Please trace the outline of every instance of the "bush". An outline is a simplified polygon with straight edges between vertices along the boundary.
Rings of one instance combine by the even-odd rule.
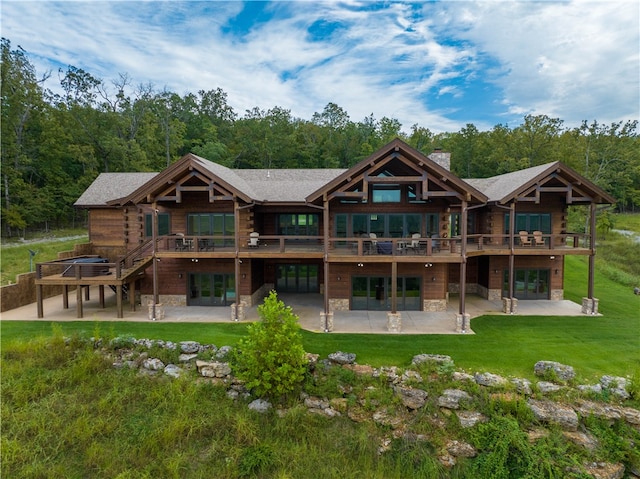
[[[278,299],[276,292],[272,291],[258,310],[261,320],[248,326],[248,337],[240,341],[231,360],[231,364],[235,375],[246,383],[247,388],[260,397],[268,397],[272,399],[283,399],[298,388],[304,379],[307,365],[297,316],[292,312],[291,308]]]

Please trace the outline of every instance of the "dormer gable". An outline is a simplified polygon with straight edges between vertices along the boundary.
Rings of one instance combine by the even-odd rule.
[[[316,202],[324,198],[328,200],[337,199],[349,199],[365,203],[369,200],[371,190],[383,188],[387,185],[413,185],[416,200],[423,201],[438,198],[443,198],[458,202],[462,200],[477,203],[485,203],[486,196],[450,172],[446,166],[448,157],[444,153],[436,152],[437,158],[433,159],[421,153],[399,139],[395,139],[367,158],[352,167],[321,188],[307,196],[307,202]]]

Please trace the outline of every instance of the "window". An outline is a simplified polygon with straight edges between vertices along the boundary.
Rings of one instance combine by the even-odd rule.
[[[235,231],[235,218],[233,213],[193,213],[187,215],[187,234],[198,236],[222,236],[234,239]],[[222,245],[223,242],[225,245],[230,241],[226,240],[221,242],[219,238],[215,238],[216,245]]]
[[[461,236],[462,232],[461,223],[461,213],[452,213],[450,216],[450,233],[449,231],[451,237]],[[472,212],[468,212],[467,217],[467,234],[473,234],[475,231],[475,214]]]
[[[408,237],[414,233],[419,233],[422,231],[421,226],[422,215],[418,214],[351,214],[351,230],[346,235],[356,237],[365,234],[374,233],[380,237]],[[343,237],[341,228],[345,227],[349,224],[348,217],[350,215],[342,214],[336,216],[336,236]]]
[[[382,185],[378,184],[374,184],[372,192],[372,203],[397,203],[401,202],[401,186],[396,184],[386,184]]]
[[[157,232],[158,236],[167,235],[170,233],[170,215],[167,213],[158,213],[157,217],[158,223],[158,230]],[[151,214],[145,214],[145,233],[146,237],[153,237],[153,223]]]
[[[545,234],[551,234],[551,213],[516,213],[515,222],[515,231],[526,231],[530,232],[537,231],[541,231]],[[505,233],[509,234],[510,218],[510,213],[505,213]]]
[[[319,236],[319,214],[280,214],[278,221],[278,234],[282,235],[305,236]]]

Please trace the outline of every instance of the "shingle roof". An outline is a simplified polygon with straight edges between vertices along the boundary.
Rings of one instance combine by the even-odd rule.
[[[280,202],[304,202],[306,197],[309,193],[317,190],[344,172],[344,169],[278,169],[274,170],[260,169],[239,169],[233,171],[247,183],[253,192],[251,196],[257,201]]]
[[[482,178],[464,179],[464,181],[486,195],[489,202],[495,201],[499,201],[543,173],[558,162],[553,163],[549,163],[508,173],[488,178]]]
[[[107,206],[107,202],[113,200],[125,197],[130,194],[156,176],[158,172],[144,173],[101,173],[87,189],[83,193],[73,205],[84,207],[90,206]]]

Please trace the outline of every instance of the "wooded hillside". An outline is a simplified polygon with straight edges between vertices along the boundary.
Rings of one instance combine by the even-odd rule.
[[[9,39],[2,39],[2,122],[1,127],[2,235],[10,236],[30,230],[77,225],[84,221],[83,212],[74,210],[73,203],[100,172],[160,171],[189,151],[231,168],[348,168],[397,136],[427,155],[436,147],[451,152],[453,173],[463,178],[485,177],[559,160],[578,171],[612,194],[617,200],[617,211],[635,211],[640,205],[640,145],[637,120],[608,124],[586,119],[579,127],[565,127],[563,120],[542,115],[524,117],[521,125],[515,127],[499,124],[488,131],[480,131],[472,124],[450,133],[434,133],[425,125],[402,125],[397,119],[367,117],[355,122],[340,105],[331,103],[308,119],[294,118],[288,109],[277,106],[267,110],[256,108],[238,114],[229,104],[226,93],[219,88],[182,95],[146,84],[137,85],[125,73],[106,81],[73,66],[57,72],[37,73],[26,52],[19,47],[13,50]],[[43,87],[44,81],[53,75],[59,76],[61,89],[55,93]]]

